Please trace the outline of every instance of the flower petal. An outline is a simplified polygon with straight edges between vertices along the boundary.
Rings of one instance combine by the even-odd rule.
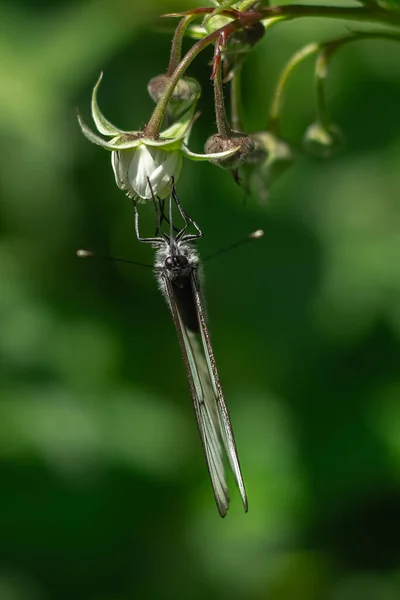
[[[121,189],[127,192],[130,197],[132,197],[132,195],[127,187],[128,177],[128,171],[130,163],[133,157],[135,149],[130,151],[126,150],[118,152],[119,151],[113,151],[111,155],[111,161],[114,173],[117,186]]]
[[[178,179],[182,165],[182,156],[180,152],[168,152],[163,163],[160,164],[150,177],[150,181],[154,193],[160,197],[163,198],[169,195],[171,188],[171,178]],[[157,160],[161,160],[162,156],[157,156]]]
[[[128,172],[126,185],[125,186],[129,194],[138,196],[143,199],[150,199],[152,196],[152,190],[155,195],[167,195],[169,192],[169,187],[172,176],[178,177],[181,169],[182,159],[180,151],[167,151],[142,144],[128,155],[130,162]],[[127,153],[121,152],[120,156]],[[119,175],[123,176],[121,170]]]
[[[120,175],[120,163],[118,154],[120,154],[116,151],[111,152],[111,162],[115,178],[116,183],[119,188],[122,189],[122,185],[123,185],[121,176]]]
[[[147,178],[151,176],[152,172],[156,169],[153,158],[149,149],[142,143],[133,153],[128,172],[128,181],[131,188],[139,197],[147,199],[151,197],[151,192],[149,187]]]

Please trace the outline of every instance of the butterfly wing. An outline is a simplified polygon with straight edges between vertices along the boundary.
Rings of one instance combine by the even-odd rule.
[[[248,507],[247,498],[238,458],[237,451],[229,415],[223,395],[212,349],[202,302],[199,282],[196,269],[194,269],[190,277],[193,300],[196,312],[201,340],[201,344],[198,343],[197,334],[189,329],[185,323],[186,320],[180,311],[173,287],[167,277],[163,277],[164,285],[164,291],[170,307],[180,343],[192,397],[196,418],[215,498],[220,515],[225,516],[229,506],[229,497],[223,460],[223,450],[221,441],[228,456],[230,465],[242,497],[243,504],[246,512]]]
[[[245,511],[247,512],[248,508],[247,496],[241,471],[235,440],[228,410],[225,402],[212,348],[202,301],[200,284],[195,270],[192,274],[192,284],[197,314],[199,323],[202,342],[208,373],[208,380],[211,382],[212,392],[209,396],[210,402],[216,410],[219,418],[220,432],[228,457],[230,465],[240,492]]]
[[[179,339],[190,388],[199,432],[206,460],[215,499],[220,515],[225,516],[229,506],[229,497],[223,461],[223,453],[220,440],[219,421],[218,413],[209,379],[207,366],[194,333],[187,328],[176,301],[173,288],[168,279],[164,277],[165,291]]]

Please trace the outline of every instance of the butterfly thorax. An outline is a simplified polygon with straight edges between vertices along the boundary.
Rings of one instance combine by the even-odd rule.
[[[167,293],[166,286],[172,291],[181,316],[186,327],[191,331],[197,333],[199,332],[199,326],[193,291],[193,277],[197,277],[199,266],[199,258],[196,250],[187,243],[181,242],[170,244],[166,243],[157,250],[155,261],[155,269],[161,290],[168,301],[169,294]]]

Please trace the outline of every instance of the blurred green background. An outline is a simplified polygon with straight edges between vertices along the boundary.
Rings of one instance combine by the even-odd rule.
[[[150,78],[166,70],[172,22],[156,20],[157,14],[189,8],[197,3],[181,0],[8,1],[0,4],[0,118],[2,134],[1,184],[0,297],[0,600],[101,600],[156,599],[393,600],[400,598],[400,129],[400,47],[388,41],[365,41],[343,48],[332,63],[329,86],[331,112],[348,137],[345,153],[330,162],[321,162],[299,155],[294,165],[272,189],[268,208],[243,195],[228,174],[208,164],[186,162],[177,188],[182,202],[206,234],[199,247],[203,256],[261,227],[266,237],[206,264],[206,291],[213,345],[235,430],[249,498],[249,513],[245,515],[231,480],[232,504],[226,520],[220,519],[213,500],[172,320],[150,270],[110,262],[80,261],[74,255],[77,247],[151,263],[153,251],[134,238],[131,203],[115,185],[108,153],[85,140],[77,125],[75,106],[90,124],[90,92],[101,70],[105,71],[99,101],[104,114],[123,129],[135,129],[147,122],[153,106],[145,88]],[[346,23],[305,20],[273,27],[248,60],[243,77],[247,129],[254,131],[264,128],[273,86],[284,63],[302,44],[346,33]],[[297,143],[315,115],[312,60],[298,68],[289,87],[282,128],[284,136]],[[194,129],[190,148],[199,151],[214,128],[208,48],[188,72],[202,81],[201,117]],[[154,229],[151,205],[142,207],[143,226]]]

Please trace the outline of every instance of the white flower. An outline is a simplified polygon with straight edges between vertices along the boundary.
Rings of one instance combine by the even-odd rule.
[[[130,197],[136,196],[141,199],[146,200],[152,198],[152,192],[159,197],[163,198],[169,195],[171,178],[172,176],[176,181],[179,176],[182,164],[182,156],[180,150],[175,150],[167,151],[161,148],[153,147],[145,143],[141,143],[132,150],[117,151],[113,151],[111,158],[116,181],[119,188],[125,190]]]
[[[113,138],[109,141],[105,140],[90,130],[78,114],[78,120],[83,133],[92,142],[112,151],[111,160],[116,182],[120,189],[124,190],[129,197],[144,201],[152,198],[152,192],[162,198],[169,196],[172,176],[177,182],[181,169],[183,156],[196,161],[227,157],[236,152],[237,148],[222,153],[199,154],[191,152],[186,145],[194,119],[194,106],[187,110],[176,123],[161,133],[157,139],[146,137],[140,131],[124,131],[119,129],[112,124],[102,115],[97,102],[97,91],[102,78],[102,73],[93,90],[91,107],[92,117],[99,133]]]

